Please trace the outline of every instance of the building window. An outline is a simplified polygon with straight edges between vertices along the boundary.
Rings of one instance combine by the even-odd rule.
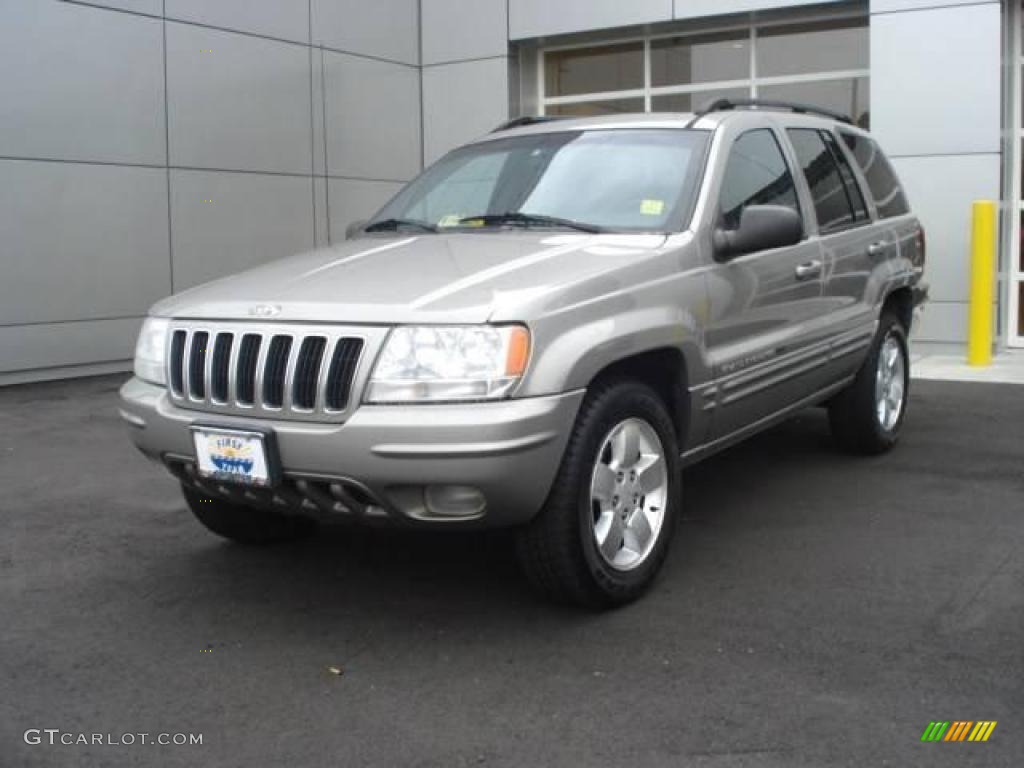
[[[869,43],[867,19],[859,16],[797,23],[781,22],[689,34],[655,35],[623,42],[547,48],[540,51],[541,89],[539,103],[542,114],[582,116],[635,111],[695,111],[720,98],[759,98],[802,102],[850,115],[859,126],[869,126]]]
[[[563,97],[607,91],[618,92],[644,88],[644,45],[638,42],[629,44],[587,47],[553,51],[545,55],[545,92],[556,97]]]

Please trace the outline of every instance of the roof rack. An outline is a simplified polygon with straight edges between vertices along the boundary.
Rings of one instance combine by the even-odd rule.
[[[525,116],[514,118],[503,123],[492,130],[491,133],[499,132],[515,128],[550,122],[557,120],[564,119],[563,117],[547,115],[548,116]]]
[[[782,110],[802,114],[811,114],[825,117],[853,125],[852,119],[847,115],[811,105],[793,102],[757,99],[726,99],[722,98],[713,102],[697,113],[698,117],[714,112],[727,111],[743,108]]]

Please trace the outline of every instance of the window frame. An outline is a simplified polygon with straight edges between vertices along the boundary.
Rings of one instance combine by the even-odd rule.
[[[875,213],[869,205],[867,196],[861,180],[855,168],[855,164],[841,146],[841,141],[834,131],[822,128],[819,132],[827,137],[826,144],[840,169],[840,177],[847,191],[855,191],[859,197],[864,215],[858,219],[855,208],[853,225],[860,226],[873,223],[875,219]],[[849,172],[849,179],[843,173],[844,164]],[[851,198],[851,206],[853,202]]]
[[[800,171],[803,184],[808,196],[808,203],[815,222],[815,230],[818,237],[824,238],[843,233],[874,223],[875,219],[871,209],[867,208],[867,202],[863,195],[863,190],[859,190],[868,215],[863,219],[856,218],[847,183],[843,176],[839,162],[832,148],[821,134],[829,135],[835,140],[834,132],[820,126],[806,125],[787,125],[784,130],[786,140]],[[820,220],[812,186],[805,172],[791,135],[792,131],[806,131],[817,135],[833,163],[852,216],[851,220],[845,224],[824,229]]]
[[[863,68],[839,70],[825,70],[810,73],[770,76],[759,75],[757,68],[757,44],[759,31],[788,26],[826,22],[862,21],[865,28],[869,27],[869,17],[864,11],[852,10],[845,12],[829,12],[758,20],[753,23],[738,23],[703,26],[690,30],[680,30],[539,47],[536,51],[536,80],[537,114],[544,116],[552,106],[643,98],[645,112],[652,113],[652,99],[659,96],[708,93],[732,89],[747,89],[749,97],[757,98],[760,87],[871,78],[870,62]],[[691,37],[696,38],[732,32],[745,32],[749,53],[748,77],[738,79],[674,85],[656,86],[652,85],[651,56],[651,43],[658,40]],[[551,96],[546,91],[545,53],[632,43],[643,43],[643,87],[624,90],[603,91],[565,96]],[[858,115],[850,115],[856,121]]]
[[[712,212],[713,227],[723,227],[725,223],[721,200],[729,166],[736,145],[745,137],[753,133],[766,132],[772,137],[784,165],[789,174],[793,190],[795,209],[800,218],[803,232],[800,243],[806,241],[810,234],[808,224],[808,213],[798,179],[794,171],[792,149],[788,144],[786,139],[774,125],[765,124],[743,129],[734,136],[724,152],[719,180],[714,190]]]

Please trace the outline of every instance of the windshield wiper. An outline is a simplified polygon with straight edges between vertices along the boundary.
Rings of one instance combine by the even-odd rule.
[[[605,228],[595,225],[557,217],[519,212],[507,212],[499,214],[488,214],[465,217],[459,220],[458,224],[469,224],[473,222],[480,222],[485,226],[492,226],[506,224],[520,224],[526,226],[533,224],[544,226],[567,228],[588,233],[600,233],[609,231]]]
[[[406,227],[419,229],[423,231],[434,233],[438,231],[437,227],[428,222],[414,219],[390,218],[372,223],[364,228],[364,232],[389,231],[396,231],[401,228]]]

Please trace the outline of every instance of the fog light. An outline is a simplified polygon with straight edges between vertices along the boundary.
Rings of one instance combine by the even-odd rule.
[[[450,485],[432,485],[425,487],[424,498],[427,509],[430,514],[440,517],[470,517],[478,515],[484,511],[485,499],[482,493],[476,488],[470,486]]]

